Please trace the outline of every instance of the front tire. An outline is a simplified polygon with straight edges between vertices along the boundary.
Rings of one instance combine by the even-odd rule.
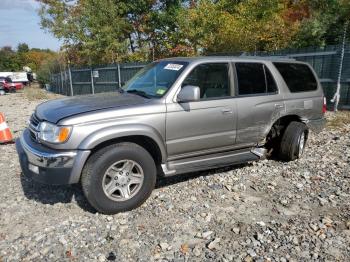
[[[283,134],[281,141],[279,155],[282,160],[287,161],[292,161],[301,157],[303,153],[307,139],[308,131],[307,126],[303,123],[294,121],[289,123]]]
[[[140,206],[150,195],[155,186],[156,180],[156,165],[151,155],[142,147],[133,143],[120,143],[103,148],[91,156],[85,166],[82,175],[81,182],[83,191],[85,196],[91,205],[98,211],[105,214],[115,214],[121,212],[128,211]]]

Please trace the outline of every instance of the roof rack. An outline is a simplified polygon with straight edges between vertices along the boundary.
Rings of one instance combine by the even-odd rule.
[[[265,55],[267,56],[250,54],[249,52],[234,52],[232,53],[212,53],[205,56],[217,56],[215,57],[222,56],[226,56],[243,58],[250,59],[255,59],[270,60],[272,61],[277,60],[282,61],[280,60],[287,61],[296,61],[296,59],[287,55],[283,56],[279,55]]]
[[[240,58],[255,59],[271,60],[272,61],[276,60],[281,61],[279,60],[291,61],[295,61],[297,60],[293,58],[288,56],[262,56],[246,55],[243,54],[239,56]]]

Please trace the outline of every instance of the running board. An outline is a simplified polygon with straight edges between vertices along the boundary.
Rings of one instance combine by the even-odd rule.
[[[255,161],[265,157],[266,150],[262,148],[250,148],[246,149],[232,151],[213,154],[202,156],[193,157],[184,159],[171,161],[166,164],[162,164],[163,173],[166,177],[175,175],[180,174],[198,171],[210,169],[217,168],[225,166],[233,165],[245,163],[249,161]]]

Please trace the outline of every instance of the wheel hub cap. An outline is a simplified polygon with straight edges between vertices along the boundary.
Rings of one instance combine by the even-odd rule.
[[[140,165],[136,162],[132,160],[121,160],[111,165],[106,171],[103,178],[102,184],[103,190],[107,197],[114,201],[125,201],[131,198],[137,194],[142,186],[144,179],[144,174],[142,169]]]

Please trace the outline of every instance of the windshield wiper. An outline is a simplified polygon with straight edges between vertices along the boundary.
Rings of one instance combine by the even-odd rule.
[[[130,93],[131,93],[144,97],[149,99],[151,98],[150,95],[149,95],[145,92],[140,90],[132,89],[133,90],[128,90],[125,92]]]

